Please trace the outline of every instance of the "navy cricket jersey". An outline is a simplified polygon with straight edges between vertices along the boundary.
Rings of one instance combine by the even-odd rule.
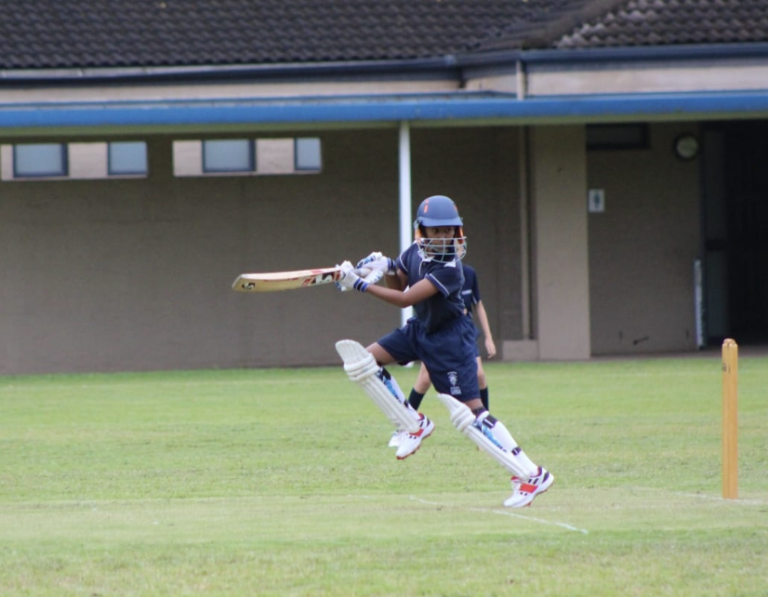
[[[414,312],[427,333],[436,332],[444,323],[458,318],[464,315],[464,304],[461,293],[465,280],[462,266],[460,261],[440,262],[429,259],[424,261],[418,251],[418,244],[414,243],[398,257],[397,266],[407,274],[409,288],[426,277],[438,290],[438,293],[413,306]]]
[[[462,292],[462,297],[467,314],[471,316],[475,305],[479,303],[481,299],[480,295],[479,286],[474,268],[462,262],[462,266],[465,280]]]

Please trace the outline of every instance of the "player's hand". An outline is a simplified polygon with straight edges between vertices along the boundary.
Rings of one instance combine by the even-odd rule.
[[[494,341],[490,338],[486,338],[485,343],[486,350],[488,354],[488,359],[492,359],[497,353],[496,348]]]
[[[371,254],[364,258],[358,261],[355,267],[359,269],[379,259],[383,256],[381,252],[372,252]]]
[[[356,273],[355,269],[349,261],[345,261],[339,266],[341,269],[341,277],[335,285],[342,291],[353,290],[357,290],[361,292],[366,292],[369,284]]]
[[[392,259],[383,255],[381,252],[374,252],[358,262],[356,268],[369,268],[373,270],[378,270],[382,272],[382,274],[393,275],[397,274],[397,269],[396,262]]]
[[[363,281],[370,285],[378,283],[384,275],[383,271],[366,266],[361,268],[355,268],[354,272],[361,277]]]

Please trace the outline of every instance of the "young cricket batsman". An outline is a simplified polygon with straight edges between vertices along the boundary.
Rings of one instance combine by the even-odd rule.
[[[476,330],[473,321],[465,315],[465,306],[461,294],[465,279],[461,262],[467,248],[462,221],[455,203],[449,197],[438,195],[426,198],[419,206],[414,224],[416,241],[395,260],[374,252],[354,266],[348,260],[342,264],[342,276],[337,284],[343,290],[354,290],[371,295],[399,308],[413,307],[415,314],[404,326],[386,335],[365,349],[353,341],[343,340],[336,344],[350,379],[358,383],[398,428],[403,429],[396,455],[401,460],[415,453],[434,430],[434,422],[411,407],[396,382],[383,366],[395,362],[403,364],[420,359],[424,364],[440,399],[450,411],[452,423],[470,439],[512,473],[512,495],[503,503],[507,507],[520,508],[530,505],[536,496],[548,490],[554,482],[554,476],[531,461],[503,424],[490,414],[481,401],[478,383],[476,352]],[[375,285],[375,276],[360,277],[361,271],[379,271],[387,286]]]

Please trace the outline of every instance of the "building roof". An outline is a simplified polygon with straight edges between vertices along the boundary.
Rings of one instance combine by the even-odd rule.
[[[768,41],[768,0],[389,0],[383,3],[372,0],[107,0],[0,0],[0,70],[239,65],[414,60],[504,49],[550,48],[558,49],[764,42]]]
[[[641,46],[669,46],[695,44],[726,44],[764,42],[768,41],[768,3],[764,0],[630,0],[621,4],[588,22],[583,22],[553,44],[556,48],[587,48]]]
[[[0,0],[0,68],[7,69],[303,63],[414,59],[466,52],[489,35],[498,34],[507,23],[521,23],[580,4],[587,0],[389,0],[385,2],[366,0],[93,0]]]
[[[768,0],[386,0],[23,0],[0,0],[0,131],[20,136],[39,135],[41,131],[109,130],[114,133],[167,130],[196,131],[213,125],[222,130],[289,125],[323,126],[340,122],[415,123],[437,120],[459,126],[469,123],[542,123],[709,119],[722,116],[763,117],[768,113],[768,92],[763,83],[768,59]],[[686,60],[686,77],[654,67],[662,61]],[[385,94],[380,86],[368,92],[367,81],[397,81]],[[252,82],[279,83],[267,94],[251,86]],[[594,61],[614,66],[614,71],[594,67]],[[224,80],[238,85],[199,85]],[[615,78],[627,67],[634,75]]]

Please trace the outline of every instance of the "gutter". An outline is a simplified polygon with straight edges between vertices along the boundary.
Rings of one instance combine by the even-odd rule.
[[[768,59],[768,43],[752,43],[748,44],[706,44],[700,45],[621,47],[612,48],[527,50],[519,53],[521,61],[532,64],[554,64],[558,63],[567,64],[597,62],[602,63],[613,62],[660,61],[726,60],[759,58]],[[468,57],[459,63],[467,67],[474,58]]]
[[[0,87],[12,85],[29,86],[80,84],[183,82],[234,80],[282,81],[293,80],[310,81],[332,78],[370,80],[435,77],[463,80],[465,69],[492,68],[515,70],[528,64],[561,64],[654,61],[660,62],[698,60],[768,59],[768,43],[747,44],[721,44],[583,49],[515,49],[485,52],[475,52],[402,60],[352,61],[242,65],[211,65],[107,68],[11,69],[0,70]]]
[[[330,78],[364,78],[377,79],[394,77],[398,78],[438,74],[442,77],[460,78],[460,69],[454,56],[448,55],[440,57],[406,60],[357,61],[240,65],[217,65],[99,68],[0,70],[0,86],[10,83],[27,85],[32,84],[83,84],[155,82],[191,82],[233,80],[248,80],[271,81],[300,80],[304,82]]]

